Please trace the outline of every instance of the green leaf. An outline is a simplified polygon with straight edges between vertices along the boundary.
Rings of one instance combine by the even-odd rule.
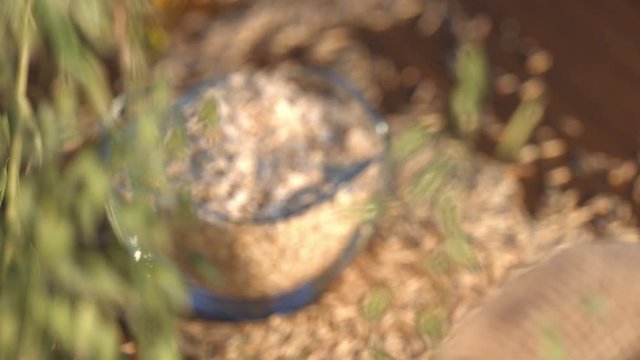
[[[455,263],[471,269],[477,270],[478,263],[467,236],[463,231],[460,225],[459,212],[454,199],[451,195],[445,194],[438,202],[438,213],[445,238],[445,249],[448,255]]]
[[[57,59],[63,72],[79,84],[97,114],[104,116],[107,112],[111,97],[105,72],[97,58],[87,48],[83,47],[80,39],[68,17],[67,8],[63,2],[55,1],[36,1],[34,12],[38,23],[42,26],[43,33],[47,36],[53,45]]]
[[[117,358],[118,352],[119,331],[110,323],[108,327],[103,327],[99,338],[97,341],[96,347],[98,348],[97,353],[97,359],[109,360]]]
[[[16,83],[14,79],[16,70],[15,69],[15,58],[13,48],[10,44],[10,40],[8,34],[0,34],[0,44],[8,44],[1,49],[4,51],[4,56],[0,56],[0,93],[5,92],[9,92],[11,87],[10,84]],[[0,29],[7,29],[3,25],[0,19]],[[2,139],[0,136],[0,144],[2,143]],[[0,121],[2,121],[1,117]]]
[[[51,334],[55,340],[55,341],[60,343],[60,345],[67,349],[72,348],[73,340],[72,324],[74,313],[74,311],[71,300],[62,296],[56,296],[51,299],[49,310],[49,327]]]
[[[113,26],[109,12],[110,8],[105,1],[97,0],[72,0],[69,8],[71,17],[78,26],[81,32],[88,38],[94,46],[103,51],[108,49],[114,45]]]
[[[19,342],[20,331],[19,327],[20,323],[18,316],[17,308],[8,300],[6,296],[3,296],[0,300],[0,358],[11,358],[11,354],[15,352],[16,347]]]
[[[89,298],[94,298],[96,302],[112,304],[120,304],[124,305],[124,299],[132,294],[131,290],[119,275],[113,271],[103,257],[99,256],[91,256],[86,260],[90,260],[83,266],[85,273],[90,280],[85,289],[86,293],[85,296]]]
[[[37,117],[41,135],[41,144],[43,156],[43,161],[48,163],[47,165],[52,166],[55,164],[59,149],[61,145],[60,137],[61,133],[57,120],[58,118],[52,107],[47,102],[42,102],[38,107]]]
[[[197,116],[198,120],[204,124],[206,128],[211,129],[216,129],[218,122],[218,103],[216,97],[212,97],[205,100],[200,107]]]
[[[43,263],[49,266],[56,266],[57,263],[69,261],[68,256],[71,255],[71,249],[74,232],[70,222],[52,206],[44,205],[39,212],[38,219],[35,230],[35,241],[38,257]]]
[[[431,344],[435,344],[439,342],[443,339],[445,332],[445,319],[441,311],[433,309],[421,311],[417,316],[416,323],[417,332],[428,339]]]
[[[412,181],[408,190],[408,198],[412,201],[421,201],[424,199],[434,200],[441,195],[445,186],[450,183],[452,168],[451,162],[447,159],[435,159],[421,171]]]
[[[459,133],[465,137],[474,135],[479,126],[483,103],[485,99],[488,83],[488,66],[484,48],[478,44],[464,44],[458,50],[456,57],[455,69],[457,81],[456,85],[452,93],[450,107],[456,129]]]
[[[166,150],[168,154],[173,154],[178,152],[183,149],[184,149],[187,139],[186,129],[180,126],[176,126],[168,130],[163,140],[163,146]]]
[[[7,164],[5,164],[0,170],[0,206],[2,205],[6,189],[8,173],[7,172]],[[7,162],[8,164],[8,159]]]
[[[417,125],[409,128],[398,135],[392,138],[391,149],[391,153],[393,158],[399,161],[406,159],[409,156],[422,148],[435,138],[437,136],[437,132],[430,131],[425,126]]]
[[[432,251],[427,258],[425,263],[426,269],[428,273],[435,277],[440,277],[452,274],[456,271],[456,265],[446,251]]]
[[[224,283],[224,278],[219,268],[217,267],[202,255],[194,251],[190,251],[187,253],[187,257],[190,263],[195,267],[197,272],[202,278],[213,286],[222,286]]]
[[[380,287],[373,288],[371,291],[364,301],[363,300],[361,311],[364,318],[369,321],[376,321],[382,318],[393,301],[393,292],[387,287]]]
[[[374,360],[393,360],[394,358],[385,350],[384,345],[380,344],[373,344],[375,345],[370,346],[369,350],[371,355],[371,359]]]
[[[81,136],[80,131],[78,115],[80,108],[77,84],[73,82],[69,76],[61,75],[53,82],[53,104],[56,120],[53,124],[56,124],[57,135],[65,140],[74,137]]]
[[[536,127],[540,122],[544,115],[546,107],[544,100],[540,99],[525,101],[519,104],[509,120],[496,147],[496,155],[505,160],[513,160],[516,156],[521,148],[525,145]]]
[[[103,329],[101,325],[101,317],[98,309],[94,303],[86,300],[81,300],[74,308],[73,328],[69,331],[73,331],[74,351],[76,354],[82,358],[89,358],[92,352],[91,350],[94,346],[95,342],[103,335],[100,333]]]
[[[8,147],[11,141],[10,134],[9,119],[8,114],[5,113],[0,116],[0,156],[4,153]]]
[[[541,327],[539,336],[542,343],[541,358],[545,360],[564,360],[568,359],[567,349],[560,330],[559,327],[551,323],[549,323]]]
[[[445,246],[448,254],[457,264],[464,266],[469,269],[477,270],[478,263],[472,248],[466,235],[461,232],[456,232],[454,233],[446,234]]]
[[[69,187],[69,192],[75,195],[73,205],[76,219],[84,236],[89,237],[91,233],[95,231],[98,223],[104,214],[105,209],[104,207],[108,199],[111,189],[111,185],[109,181],[109,176],[101,165],[96,153],[91,151],[84,151],[74,160],[65,174],[65,178]]]

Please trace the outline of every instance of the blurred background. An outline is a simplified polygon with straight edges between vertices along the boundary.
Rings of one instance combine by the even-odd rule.
[[[0,359],[78,358],[133,359],[392,359],[427,358],[463,315],[476,307],[518,269],[531,265],[569,244],[607,237],[637,242],[640,192],[638,145],[640,106],[640,50],[639,3],[630,0],[602,1],[344,0],[10,0],[0,3],[0,251]],[[391,136],[392,190],[368,244],[315,303],[292,314],[276,314],[264,320],[233,323],[190,319],[189,294],[170,252],[181,244],[173,238],[156,201],[175,202],[178,196],[167,181],[164,166],[175,144],[161,129],[176,100],[199,83],[234,71],[255,71],[287,63],[330,69],[361,91],[364,98],[387,122]],[[131,190],[124,198],[114,195],[113,185],[124,181]],[[131,134],[121,129],[135,122],[141,130]]]

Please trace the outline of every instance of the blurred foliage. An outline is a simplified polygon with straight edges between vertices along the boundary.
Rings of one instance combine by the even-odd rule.
[[[538,336],[540,339],[542,349],[541,352],[541,359],[548,360],[565,360],[569,358],[566,345],[563,340],[561,331],[559,326],[549,323],[542,325],[541,324]]]
[[[456,80],[454,88],[451,95],[450,108],[453,125],[457,133],[463,138],[470,141],[474,140],[476,134],[479,128],[483,109],[484,102],[486,97],[489,83],[487,58],[482,44],[471,43],[463,44],[457,50],[455,61],[455,76]]]
[[[453,263],[471,269],[475,267],[476,261],[466,235],[462,229],[458,205],[463,203],[466,192],[475,175],[474,157],[465,143],[440,137],[434,134],[428,137],[400,134],[399,138],[406,142],[402,145],[406,148],[424,149],[430,147],[438,154],[417,170],[407,187],[403,192],[402,197],[407,203],[414,204],[421,203],[426,200],[434,211],[432,219],[443,236],[444,240],[444,249],[447,256]],[[414,134],[418,132],[415,128],[411,128],[406,131]]]
[[[216,98],[211,98],[203,102],[198,111],[197,117],[199,121],[203,123],[206,128],[213,129],[217,128],[218,120],[217,116],[218,110],[218,104]]]
[[[451,94],[451,98],[449,103],[452,127],[460,137],[472,145],[476,139],[477,134],[482,125],[482,119],[484,103],[489,94],[489,65],[484,46],[481,42],[463,42],[457,49],[454,65],[455,84]],[[526,144],[536,127],[542,119],[546,106],[543,90],[538,95],[525,97],[520,103],[507,121],[507,125],[500,138],[495,151],[496,156],[502,160],[511,161],[515,159],[520,149]]]
[[[361,309],[362,316],[369,321],[376,321],[382,318],[393,301],[393,293],[389,288],[382,286],[378,286],[372,290],[364,300]]]
[[[429,121],[428,117],[427,120],[418,121],[406,130],[397,135],[392,138],[391,147],[391,155],[394,160],[399,162],[406,161],[409,157],[435,141],[440,133],[441,127],[438,123],[438,121]]]
[[[197,252],[193,251],[187,251],[187,258],[189,262],[195,269],[196,274],[203,279],[209,284],[216,287],[220,287],[224,286],[224,282],[225,278],[219,268],[215,266],[203,255]]]
[[[496,148],[496,155],[503,160],[515,160],[521,148],[526,144],[536,127],[542,119],[545,111],[546,105],[543,99],[539,98],[533,98],[535,99],[525,100],[520,103],[511,116]]]
[[[395,358],[389,354],[385,349],[383,344],[377,343],[375,343],[369,347],[369,352],[371,360],[392,360]]]
[[[158,119],[167,117],[168,89],[150,73],[147,54],[153,47],[144,27],[150,21],[151,9],[147,1],[66,0],[0,1],[0,157],[0,359],[48,359],[53,358],[120,359],[119,348],[123,335],[119,325],[122,318],[128,324],[142,359],[173,359],[179,357],[175,336],[177,327],[176,314],[186,302],[183,284],[174,266],[162,256],[169,250],[169,239],[152,198],[172,198],[162,169],[166,154],[162,149],[167,140],[158,127]],[[117,175],[126,176],[133,192],[125,198],[115,196],[112,179]],[[119,87],[128,95],[120,117],[113,114],[113,89]],[[107,158],[100,140],[106,133],[112,138]],[[122,131],[122,126],[136,123],[137,132]]]
[[[419,334],[421,334],[429,344],[437,344],[444,338],[446,327],[446,318],[441,309],[428,309],[420,312],[416,317],[416,327]]]

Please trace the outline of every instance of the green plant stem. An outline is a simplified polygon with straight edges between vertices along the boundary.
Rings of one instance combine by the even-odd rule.
[[[13,228],[19,226],[17,216],[16,201],[23,148],[23,126],[24,122],[23,118],[27,112],[28,105],[28,101],[26,97],[26,92],[28,76],[28,66],[30,51],[30,46],[28,30],[28,18],[30,14],[32,0],[27,0],[21,31],[19,62],[17,80],[15,92],[15,105],[17,109],[17,113],[15,113],[14,126],[10,152],[7,189],[6,193],[7,199],[7,225]]]
[[[31,17],[32,0],[27,0],[25,4],[25,12],[22,21],[22,25],[20,37],[20,47],[18,71],[15,92],[15,101],[14,105],[17,111],[13,113],[14,118],[11,144],[9,156],[9,161],[7,177],[6,198],[6,218],[7,226],[10,237],[12,237],[21,231],[17,205],[17,200],[21,162],[23,154],[23,118],[28,111],[28,100],[26,94],[28,75],[28,67],[30,54],[29,20]],[[12,244],[6,240],[2,242],[2,277],[3,279],[8,265],[13,252]]]
[[[500,138],[496,147],[496,154],[501,160],[511,161],[515,160],[519,151],[527,142],[533,132],[544,116],[546,105],[544,99],[540,98],[532,100],[527,100],[520,103],[509,120]]]

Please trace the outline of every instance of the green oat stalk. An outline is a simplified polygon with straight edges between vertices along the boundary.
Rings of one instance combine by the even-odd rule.
[[[521,102],[512,115],[496,147],[496,156],[504,160],[514,160],[517,155],[519,150],[524,146],[529,139],[533,131],[543,118],[546,106],[544,99],[539,98]]]
[[[160,174],[165,158],[157,124],[168,101],[154,91],[127,109],[126,118],[141,124],[142,131],[124,145],[127,158],[115,156],[106,161],[98,145],[90,142],[69,153],[65,147],[71,138],[88,136],[84,130],[110,124],[100,124],[112,99],[102,61],[104,55],[115,52],[103,31],[112,28],[111,2],[101,0],[71,1],[76,7],[57,0],[29,0],[25,1],[0,1],[0,50],[4,54],[0,66],[0,140],[0,245],[0,359],[43,359],[66,358],[117,359],[121,337],[118,323],[121,316],[127,320],[135,337],[141,359],[175,359],[179,357],[176,340],[176,312],[184,301],[184,286],[174,266],[164,258],[168,240],[167,232],[152,205],[144,195],[137,194],[130,200],[118,204],[126,230],[139,230],[141,247],[150,261],[135,261],[130,250],[117,241],[118,229],[110,228],[107,214],[112,193],[111,175],[126,168],[151,176],[137,179],[136,185],[153,185],[159,193],[165,182]],[[145,1],[133,0],[124,4],[132,23],[144,23],[143,11],[134,15],[132,7],[146,8]],[[135,78],[124,81],[137,87],[151,87],[152,79]],[[133,31],[127,35],[132,40],[142,35]],[[35,73],[38,81],[28,78]]]
[[[488,66],[485,51],[481,44],[470,43],[461,45],[457,52],[455,62],[455,71],[456,83],[451,95],[450,107],[454,128],[461,137],[470,141],[474,138],[480,125],[483,104],[487,93],[488,83]]]

